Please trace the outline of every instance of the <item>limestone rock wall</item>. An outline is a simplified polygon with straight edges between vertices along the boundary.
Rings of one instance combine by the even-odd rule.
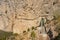
[[[15,33],[20,33],[25,30],[27,30],[27,29],[32,27],[33,26],[38,26],[41,18],[40,16],[43,15],[48,14],[53,15],[53,11],[54,11],[59,8],[60,8],[60,0],[0,0],[0,29],[6,31],[13,31]],[[48,18],[48,17],[47,16],[47,18]]]

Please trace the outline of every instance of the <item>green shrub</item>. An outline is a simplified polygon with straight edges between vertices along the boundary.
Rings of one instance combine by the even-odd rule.
[[[33,32],[32,30],[31,35],[32,40],[35,40],[36,35],[34,31]]]
[[[18,34],[16,33],[12,34],[15,36],[18,36]]]
[[[27,31],[29,32],[30,30],[28,27]]]
[[[26,31],[23,31],[23,33],[26,33]]]
[[[14,34],[11,32],[7,32],[0,30],[0,40],[7,40],[5,39],[9,37]]]
[[[33,30],[36,28],[32,27],[32,31]]]

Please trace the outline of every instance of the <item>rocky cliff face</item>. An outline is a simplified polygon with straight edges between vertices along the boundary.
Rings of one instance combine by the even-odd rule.
[[[15,33],[20,33],[24,31],[24,30],[28,30],[27,29],[32,27],[33,25],[35,27],[39,25],[41,17],[41,16],[50,15],[46,17],[49,18],[47,17],[51,18],[51,14],[52,16],[54,11],[59,9],[60,7],[60,0],[0,0],[0,29],[6,31],[13,31]]]

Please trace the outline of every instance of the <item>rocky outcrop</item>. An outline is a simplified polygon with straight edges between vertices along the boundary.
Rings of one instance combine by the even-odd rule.
[[[15,33],[19,33],[19,34],[28,29],[29,28],[33,27],[31,26],[37,27],[35,26],[39,26],[40,22],[42,16],[47,18],[47,19],[51,20],[52,17],[53,19],[53,13],[54,11],[59,9],[60,7],[60,0],[0,0],[0,29],[6,31],[13,31]],[[49,30],[48,28],[47,30]],[[50,27],[50,26],[49,25],[49,27]]]

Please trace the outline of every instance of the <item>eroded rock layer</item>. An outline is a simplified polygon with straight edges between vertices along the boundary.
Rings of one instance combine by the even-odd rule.
[[[43,14],[43,16],[47,14],[47,15],[51,15],[46,17],[49,18],[47,17],[52,18],[49,16],[53,15],[53,13],[54,11],[59,9],[60,7],[60,0],[0,0],[0,29],[6,31],[13,31],[15,33],[20,33],[25,30],[27,30],[27,29],[32,27],[33,26],[38,26],[41,18],[40,16],[42,16]]]

